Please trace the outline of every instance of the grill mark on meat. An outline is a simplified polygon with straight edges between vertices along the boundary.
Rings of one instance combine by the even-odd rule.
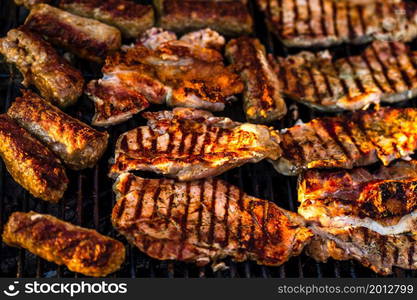
[[[192,155],[195,148],[195,146],[197,143],[198,136],[196,132],[194,131],[192,131],[191,136],[190,144],[188,154]]]
[[[352,158],[349,152],[344,146],[341,142],[337,137],[337,134],[335,133],[334,126],[333,124],[330,124],[328,119],[317,119],[317,123],[324,128],[329,135],[335,143],[347,158],[352,159]]]
[[[359,21],[362,29],[362,33],[365,34],[367,29],[366,23],[364,22],[363,15],[363,7],[359,5],[357,7],[358,17],[359,15]]]
[[[170,186],[170,190],[171,194],[169,198],[169,200],[166,217],[166,221],[165,223],[167,229],[169,225],[169,223],[172,215],[173,201],[174,203],[175,193],[175,182],[172,182]]]
[[[370,72],[372,79],[376,86],[381,92],[386,93],[384,92],[389,92],[389,90],[385,90],[387,89],[377,80],[375,75],[375,71],[372,67],[367,57],[362,53],[360,56],[361,58],[365,63],[367,67]]]
[[[140,196],[138,197],[139,201],[137,205],[137,207],[135,211],[134,216],[135,219],[139,219],[140,218],[142,214],[143,202],[143,197],[145,193],[147,187],[148,181],[144,181],[139,190],[138,191],[138,192]]]
[[[244,214],[239,214],[238,226],[237,231],[237,237],[239,245],[239,250],[241,250],[243,246],[242,237],[242,215]],[[240,210],[243,211],[244,208],[243,199],[244,194],[242,190],[240,189],[238,190],[239,194],[238,200],[237,202]]]
[[[383,235],[382,234],[378,240],[377,238],[377,243],[379,246],[381,250],[380,259],[381,264],[383,264],[385,261],[387,253],[386,241],[387,241],[386,237]]]
[[[337,11],[337,5],[336,1],[332,1],[332,15],[333,19],[334,33],[337,39],[339,36],[338,26]]]
[[[125,209],[126,199],[126,197],[123,197],[120,204],[119,210],[117,212],[116,219],[119,220],[120,220],[122,216]]]
[[[287,73],[284,67],[280,66],[279,67],[279,72],[278,74],[280,78],[282,83],[283,83],[283,89],[286,90],[288,89],[288,86]]]
[[[162,178],[158,180],[158,185],[152,197],[152,199],[154,202],[152,214],[150,218],[153,219],[156,217],[158,206],[158,202],[161,191],[161,186],[164,182],[164,179]]]
[[[201,147],[200,151],[200,155],[203,155],[205,152],[206,145],[210,144],[210,139],[211,141],[209,129],[207,129],[206,131],[205,129],[203,141]]]
[[[353,63],[352,62],[349,55],[348,57],[347,55],[346,61],[353,72],[354,74],[354,80],[355,84],[362,94],[363,93],[365,92],[365,89],[363,85],[361,80],[358,78],[358,74]]]
[[[321,13],[320,17],[320,21],[322,30],[322,34],[325,36],[329,35],[328,34],[328,33],[325,21],[325,11],[324,4],[323,0],[320,0],[320,13]]]
[[[317,126],[313,123],[312,129],[313,129],[314,134],[320,143],[321,146],[327,151],[329,149],[329,145],[328,145],[327,141],[323,140],[319,134],[318,134],[316,129],[315,126]],[[328,151],[330,157],[335,158],[337,161],[337,157],[333,156],[335,155],[330,154],[330,151]],[[317,123],[320,125],[320,124],[318,121]]]
[[[345,5],[347,18],[348,24],[348,34],[350,39],[354,39],[356,37],[356,33],[355,32],[352,24],[351,15],[352,9],[349,8],[349,3],[348,1],[344,1]]]
[[[228,220],[229,212],[230,200],[231,196],[232,188],[231,184],[227,183],[226,184],[226,189],[225,196],[226,200],[224,210],[225,208],[225,213],[223,223],[224,223],[225,233],[225,238],[222,244],[223,247],[226,247],[229,243],[229,227]]]
[[[156,152],[157,148],[157,140],[155,136],[155,132],[151,129],[150,128],[149,132],[151,140],[151,150],[150,148],[151,153],[152,153]]]
[[[216,212],[215,208],[216,202],[216,196],[218,185],[218,180],[219,179],[215,178],[213,180],[213,187],[211,199],[211,203],[210,220],[210,225],[208,237],[208,244],[211,248],[214,242],[214,234],[216,219]]]
[[[172,153],[173,150],[175,145],[174,144],[175,134],[171,132],[168,132],[168,138],[166,152],[168,154]]]
[[[414,258],[413,258],[415,250],[414,245],[414,241],[412,237],[411,236],[407,236],[408,240],[410,244],[410,245],[407,252],[408,260],[408,264],[410,267],[412,266],[414,262]]]
[[[413,87],[411,80],[405,70],[403,69],[401,64],[398,58],[398,54],[399,55],[395,49],[395,48],[392,43],[388,43],[389,45],[390,51],[395,60],[397,68],[399,71],[403,80],[406,84],[409,89],[412,89]]]
[[[125,194],[130,190],[133,179],[133,177],[132,176],[128,176],[128,179],[126,181],[122,182],[122,187],[120,189],[120,193]]]
[[[191,199],[190,192],[190,182],[186,182],[186,186],[185,197],[187,198],[186,202],[186,206],[185,206],[183,218],[181,224],[181,245],[179,249],[178,258],[178,259],[182,261],[185,244],[187,237],[187,225],[189,210],[190,203]]]
[[[250,251],[254,249],[255,233],[255,227],[256,217],[254,214],[254,208],[253,210],[254,201],[251,199],[249,203],[249,209],[251,216],[250,222],[251,228],[250,237],[248,242],[247,243],[247,249],[251,250]]]
[[[370,47],[372,50],[374,54],[374,56],[376,60],[379,64],[381,66],[383,75],[384,75],[391,87],[394,92],[398,92],[395,84],[389,76],[388,70],[387,69],[385,65],[381,60],[373,44],[371,44]]]
[[[346,120],[341,120],[340,124],[343,129],[349,137],[350,137],[354,144],[357,149],[361,155],[366,155],[366,153],[364,153],[360,146],[360,144],[356,139],[353,134],[351,129],[345,121]]]
[[[307,4],[307,22],[309,31],[311,36],[316,36],[316,34],[313,27],[311,23],[312,21],[312,16],[311,5],[310,0],[306,0]]]
[[[325,72],[324,72],[319,68],[316,70],[320,73],[324,80],[326,86],[326,90],[328,94],[332,97],[334,96],[333,89],[332,91],[331,86],[328,78]],[[318,56],[317,53],[314,53],[315,56],[318,60]]]
[[[138,149],[137,151],[141,151],[144,147],[143,146],[143,139],[142,128],[139,128],[137,131],[136,137],[137,141],[137,145]]]
[[[301,82],[302,82],[300,77],[297,71],[291,68],[290,71],[293,77],[296,78],[296,87],[298,92],[302,98],[306,96],[304,89],[304,87]]]
[[[317,84],[310,68],[308,68],[307,71],[311,84],[312,83],[314,91],[315,96],[316,95],[319,102],[320,104],[322,98],[319,91]]]
[[[121,141],[121,149],[124,151],[128,151],[129,149],[127,140],[127,136],[124,136]]]
[[[284,25],[283,16],[283,5],[282,1],[284,0],[278,0],[279,2],[280,11],[279,14],[279,28],[282,29]],[[271,8],[270,3],[271,1],[267,1],[268,10],[267,8],[267,10],[270,15],[270,13]]]
[[[409,48],[408,50],[405,54],[409,60],[412,66],[416,73],[417,75],[417,64],[414,60],[413,57],[412,52]],[[417,76],[416,74],[415,76]]]
[[[306,160],[306,156],[303,149],[301,145],[296,141],[291,133],[291,131],[288,131],[287,130],[286,135],[288,139],[289,137],[292,142],[288,144],[288,148],[286,147],[287,143],[283,143],[280,145],[284,146],[283,149],[283,153],[286,153],[288,150],[288,153],[294,153],[294,149],[295,150],[297,154],[296,154],[300,159],[300,161],[305,162]]]
[[[201,180],[200,184],[199,207],[198,211],[197,230],[197,238],[198,242],[201,242],[201,230],[202,220],[204,205],[205,184],[205,180]]]
[[[393,260],[396,265],[398,263],[399,255],[399,251],[398,247],[394,247],[393,254]]]
[[[330,64],[333,68],[337,75],[338,80],[339,80],[342,87],[345,95],[349,96],[349,89],[346,82],[341,76],[340,70],[338,66],[332,61]]]
[[[219,141],[220,141],[224,134],[225,134],[226,130],[222,128],[218,128],[220,129],[218,130],[213,144],[213,148],[212,150],[214,153],[215,148],[221,146]]]
[[[357,127],[357,128],[366,138],[376,149],[379,149],[385,156],[386,152],[384,148],[383,148],[378,144],[369,136],[367,131],[364,126],[363,119],[359,117],[356,121]]]
[[[297,35],[299,34],[297,26],[299,13],[298,10],[297,0],[293,0],[293,12],[294,14],[292,27],[294,35],[298,36]]]
[[[184,153],[185,145],[185,140],[188,134],[186,133],[184,129],[180,127],[181,128],[180,133],[181,131],[181,138],[178,150],[178,155],[180,156]]]

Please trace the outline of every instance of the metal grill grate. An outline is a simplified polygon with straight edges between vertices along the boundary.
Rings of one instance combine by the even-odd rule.
[[[126,242],[111,226],[110,215],[115,199],[111,189],[112,182],[107,176],[108,166],[107,161],[112,156],[116,139],[123,132],[143,124],[141,117],[137,116],[127,122],[109,129],[111,136],[108,150],[98,165],[93,169],[79,172],[69,171],[70,185],[67,193],[60,203],[56,205],[37,200],[15,183],[8,174],[4,164],[0,160],[0,232],[12,211],[24,211],[33,210],[43,213],[48,213],[75,224],[95,229],[101,233],[115,237]],[[187,278],[202,277],[238,277],[242,278],[257,277],[375,277],[374,273],[352,261],[330,261],[326,264],[319,264],[304,255],[293,258],[281,267],[269,267],[259,266],[252,262],[238,263],[226,261],[230,269],[214,273],[210,267],[198,267],[194,265],[177,262],[162,262],[151,259],[133,247],[129,246],[126,261],[120,271],[109,276],[118,277],[183,277]],[[223,174],[222,178],[240,187],[248,194],[272,201],[284,208],[295,211],[297,207],[296,194],[296,178],[286,177],[276,173],[268,162],[262,162],[258,164],[250,164]],[[67,268],[54,265],[35,256],[24,250],[8,247],[2,243],[0,247],[0,277],[76,277],[83,276],[70,272]],[[0,113],[4,113],[19,92],[21,78],[19,73],[12,67],[0,62]],[[4,36],[8,30],[22,23],[27,13],[26,9],[16,6],[12,0],[0,1],[0,36]],[[256,34],[267,47],[268,51],[280,55],[285,55],[289,53],[266,29],[263,16],[252,2],[250,6],[256,21]],[[295,119],[290,116],[297,112],[304,122],[318,115],[320,115],[302,106],[288,103],[291,108],[287,118],[274,124],[278,129],[293,125]],[[93,106],[84,95],[76,106],[66,111],[89,124],[93,111]],[[76,67],[82,70],[87,81],[99,76],[99,67],[84,61],[76,61]],[[222,114],[239,121],[244,121],[241,105],[236,103]],[[405,271],[397,269],[394,273],[396,277],[405,277],[416,276],[417,272]],[[338,47],[336,51],[350,53],[349,47]]]

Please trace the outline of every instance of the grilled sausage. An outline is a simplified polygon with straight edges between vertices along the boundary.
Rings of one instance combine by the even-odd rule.
[[[42,35],[52,43],[61,46],[79,56],[86,59],[98,62],[102,62],[105,57],[120,48],[121,44],[121,33],[117,28],[107,25],[98,21],[74,15],[70,13],[46,4],[40,4],[33,7],[25,23],[30,29]]]
[[[61,107],[65,107],[75,103],[83,91],[84,80],[81,73],[70,65],[67,61],[58,55],[54,48],[37,34],[32,32],[23,26],[10,30],[5,38],[0,39],[0,53],[3,54],[8,62],[15,64],[24,77],[23,85],[27,86],[31,84],[35,85],[40,92],[42,96]]]
[[[106,149],[108,141],[108,136],[107,132],[100,132],[79,121],[71,117],[45,101],[33,92],[27,91],[23,91],[23,97],[17,98],[8,111],[8,115],[16,121],[45,144],[71,168],[77,170],[92,167],[95,165]]]
[[[165,29],[177,32],[187,32],[195,30],[207,28],[208,27],[225,35],[234,36],[251,33],[253,30],[253,20],[245,4],[240,1],[212,1],[208,0],[204,1],[196,0],[154,0],[154,4],[158,11],[160,16],[160,26]]]
[[[51,151],[35,139],[24,129],[18,126],[16,122],[3,113],[0,117],[0,155],[4,161],[7,169],[10,173],[16,182],[22,186],[34,196],[50,202],[58,202],[62,197],[67,188],[68,182],[64,167]]]
[[[94,230],[82,228],[63,221],[49,215],[45,215],[34,212],[25,213],[21,212],[15,212],[10,217],[5,227],[2,237],[5,244],[12,246],[22,247],[39,256],[58,265],[66,265],[69,270],[87,275],[96,277],[105,276],[119,269],[125,258],[125,249],[122,243],[109,237],[100,234]]]
[[[136,38],[147,29],[153,26],[154,22],[154,13],[152,5],[143,5],[135,3],[131,1],[119,0],[108,0],[104,1],[100,0],[61,0],[59,6],[63,9],[80,16],[89,18],[93,18],[104,23],[117,27],[122,33],[125,38]]]
[[[229,60],[233,63],[234,67],[245,83],[244,100],[244,108],[247,120],[251,122],[260,123],[267,123],[281,118],[286,114],[287,110],[286,105],[281,94],[280,88],[280,84],[277,77],[267,59],[265,47],[261,44],[259,40],[247,37],[239,37],[241,38],[231,40],[226,47],[226,54]]]

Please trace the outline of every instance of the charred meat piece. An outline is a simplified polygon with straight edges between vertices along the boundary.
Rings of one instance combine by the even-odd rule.
[[[330,257],[341,260],[350,259],[355,259],[376,272],[384,275],[391,274],[393,266],[409,269],[417,269],[417,263],[414,254],[414,250],[417,245],[414,235],[417,225],[417,161],[401,161],[374,171],[370,171],[360,168],[333,171],[323,170],[308,170],[299,178],[298,187],[298,198],[301,203],[298,212],[310,225],[316,236],[307,249],[307,253],[318,261],[325,261]]]
[[[34,196],[43,200],[56,203],[61,199],[67,188],[68,183],[68,179],[64,168],[52,152],[29,134],[26,130],[22,128],[12,119],[3,113],[0,117],[0,155],[13,179]]]
[[[46,145],[71,168],[77,170],[93,167],[103,154],[107,147],[108,140],[108,136],[107,132],[100,132],[94,129],[78,120],[71,117],[45,101],[37,95],[29,91],[23,91],[23,97],[16,98],[12,105],[8,110],[7,114]]]
[[[392,274],[392,268],[397,267],[414,270],[417,269],[417,241],[414,234],[410,233],[397,235],[383,235],[364,227],[330,228],[316,227],[312,229],[315,235],[311,242],[305,247],[305,252],[319,262],[325,262],[330,258],[341,260],[355,259],[365,266],[382,275],[387,275]]]
[[[59,265],[66,265],[69,270],[87,275],[96,277],[105,276],[119,269],[125,258],[125,248],[122,243],[109,237],[100,234],[94,230],[86,229],[58,219],[52,216],[33,212],[26,213],[20,212],[15,212],[10,217],[6,225],[2,236],[3,242],[10,246],[21,247],[47,260],[55,263]]]
[[[191,45],[183,41],[173,41],[165,42],[155,50],[150,49],[141,44],[126,48],[107,59],[102,71],[104,76],[101,80],[89,82],[86,93],[96,104],[96,112],[93,125],[104,126],[120,123],[139,111],[145,109],[148,105],[144,98],[149,102],[159,104],[165,103],[169,106],[175,106],[198,108],[216,111],[224,110],[225,104],[230,101],[232,96],[239,93],[243,90],[243,85],[238,76],[223,65],[222,55],[216,50]],[[117,98],[121,99],[120,104]]]
[[[30,9],[37,4],[44,3],[49,3],[53,1],[51,0],[14,0],[15,4],[18,5],[23,5],[27,8]]]
[[[405,0],[401,1],[395,0],[355,1],[325,0],[258,0],[259,7],[266,12],[269,27],[282,41],[288,47],[310,47],[321,46],[326,47],[343,43],[352,43],[357,44],[364,43],[374,40],[384,40],[409,42],[417,36],[417,4],[413,1]]]
[[[224,47],[225,43],[225,38],[217,32],[208,28],[200,30],[191,32],[184,35],[179,39],[192,45],[196,45],[203,48],[211,48],[221,52]]]
[[[118,28],[126,38],[136,38],[147,29],[153,26],[154,22],[154,13],[152,5],[144,5],[138,4],[132,1],[120,0],[60,0],[59,7],[72,13],[83,17],[92,18],[107,24]]]
[[[54,44],[62,47],[82,58],[98,62],[102,62],[106,57],[120,48],[121,44],[121,33],[117,28],[107,25],[98,21],[78,16],[57,8],[44,4],[40,4],[33,7],[24,24],[31,30],[43,36],[49,41]]]
[[[343,168],[350,169],[357,166],[365,166],[380,161],[385,165],[396,159],[409,157],[417,147],[417,109],[413,108],[396,109],[392,108],[382,108],[378,110],[362,111],[340,116],[318,118],[306,123],[299,124],[287,129],[282,130],[280,146],[283,154],[278,160],[272,162],[276,170],[282,174],[291,175],[299,174],[303,169],[322,168]]]
[[[28,86],[31,84],[35,85],[43,97],[62,108],[75,103],[83,91],[84,80],[81,73],[70,65],[66,60],[59,56],[52,46],[38,35],[32,32],[22,25],[21,27],[9,31],[6,37],[0,39],[0,53],[3,54],[7,62],[15,64],[23,76],[24,80],[21,84]]]
[[[148,112],[142,115],[148,119],[148,126],[142,126],[127,132],[120,136],[116,145],[115,161],[110,170],[110,176],[114,178],[121,173],[133,170],[151,171],[186,181],[218,175],[230,169],[250,162],[254,163],[266,158],[275,159],[279,157],[280,153],[278,132],[265,126],[248,123],[237,123],[227,118],[215,117],[210,113],[193,109],[177,108],[172,111]]]
[[[136,43],[144,46],[152,50],[155,50],[160,46],[166,42],[167,42],[178,39],[176,34],[173,32],[164,30],[164,29],[157,27],[152,27],[141,34],[140,38],[138,39]]]
[[[245,84],[244,99],[244,108],[247,120],[251,122],[260,123],[267,123],[281,118],[286,114],[287,110],[286,105],[281,95],[281,87],[277,77],[268,61],[266,57],[266,52],[264,47],[259,40],[247,37],[239,37],[241,38],[231,40],[226,47],[226,54],[235,69],[240,75]]]
[[[182,33],[206,28],[210,28],[222,34],[230,36],[236,36],[244,34],[250,34],[253,30],[253,21],[246,4],[240,1],[222,1],[178,0],[154,0],[154,4],[160,16],[159,25],[163,28],[172,31]]]
[[[359,227],[364,227],[384,235],[406,233],[414,230],[417,225],[417,196],[415,192],[417,185],[417,161],[406,162],[402,161],[387,167],[381,167],[378,171],[370,172],[361,168],[350,170],[331,171],[325,170],[308,170],[299,178],[298,187],[298,198],[301,203],[298,211],[307,221],[316,223],[324,227],[337,227],[343,228],[348,226]]]
[[[231,257],[236,261],[255,260],[258,264],[276,266],[283,264],[291,257],[299,254],[311,236],[311,231],[303,226],[303,220],[297,214],[287,211],[268,201],[249,196],[236,187],[216,178],[183,183],[167,179],[145,179],[126,173],[118,178],[113,188],[117,196],[117,201],[112,214],[112,222],[115,228],[127,238],[129,242],[151,257],[162,260],[177,260],[195,263],[202,266],[212,262],[215,269],[225,257]]]
[[[317,53],[309,52],[304,52],[285,58],[278,58],[278,72],[283,91],[286,95],[295,100],[317,109],[327,111],[357,110],[368,107],[371,103],[390,102],[390,103],[409,99],[417,96],[417,52],[410,50],[408,46],[402,43],[394,42],[375,41],[363,51],[361,55],[342,58],[336,60],[326,51]]]

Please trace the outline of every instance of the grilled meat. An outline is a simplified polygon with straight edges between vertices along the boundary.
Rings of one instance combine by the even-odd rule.
[[[29,91],[23,91],[23,97],[18,97],[9,109],[7,113],[11,118],[15,119],[18,124],[35,136],[46,145],[71,168],[77,170],[93,167],[103,154],[107,147],[108,140],[108,136],[107,132],[100,132],[92,128],[78,120],[71,117],[45,101],[37,95]]]
[[[129,242],[153,258],[164,260],[171,259],[196,263],[201,266],[213,262],[213,266],[225,257],[232,257],[235,261],[254,260],[259,264],[276,266],[282,264],[292,256],[298,255],[311,237],[311,232],[303,226],[303,220],[297,214],[287,211],[268,201],[249,196],[236,187],[216,178],[182,183],[167,179],[144,179],[124,172],[117,180],[114,187],[118,199],[112,214],[112,222],[115,228],[127,238]]]
[[[167,31],[161,28],[157,27],[152,27],[141,34],[140,38],[137,41],[137,43],[146,47],[152,50],[156,50],[159,47],[166,42],[178,39],[175,33],[170,31]]]
[[[299,178],[298,189],[298,198],[301,203],[298,211],[307,221],[316,223],[324,227],[335,227],[344,228],[348,226],[359,227],[364,227],[384,235],[401,233],[413,231],[417,223],[417,196],[415,192],[417,184],[417,161],[406,162],[402,161],[387,167],[383,167],[373,173],[361,168],[350,170],[330,171],[308,170]]]
[[[393,266],[408,269],[417,269],[417,251],[415,251],[417,242],[415,235],[411,233],[398,235],[382,235],[376,232],[363,227],[333,228],[327,228],[317,227],[312,229],[315,235],[310,244],[306,246],[305,252],[319,262],[325,262],[330,258],[341,260],[354,259],[358,261],[363,265],[382,275],[391,275]]]
[[[42,3],[49,3],[53,1],[51,0],[14,0],[15,4],[18,5],[23,5],[27,8],[30,9],[37,4]]]
[[[348,57],[335,60],[327,51],[316,53],[304,52],[285,58],[278,58],[278,71],[283,92],[291,98],[316,109],[327,111],[355,110],[368,107],[371,103],[388,102],[395,102],[409,99],[417,95],[417,51],[410,51],[408,46],[402,43],[394,42],[375,41],[363,51],[361,55]]]
[[[7,169],[17,183],[27,190],[34,196],[43,200],[53,202],[58,202],[62,197],[68,185],[68,179],[64,168],[52,152],[34,138],[24,129],[18,126],[16,122],[3,113],[0,117],[0,154],[5,164]]]
[[[119,269],[125,258],[125,248],[122,243],[109,237],[100,234],[94,230],[82,228],[63,221],[49,215],[40,214],[35,212],[24,213],[22,212],[14,212],[10,217],[6,225],[2,236],[3,242],[11,246],[22,247],[43,258],[59,265],[66,265],[69,270],[87,275],[96,277],[105,276]]]
[[[22,74],[24,79],[22,84],[26,86],[32,84],[36,86],[40,92],[42,96],[60,107],[65,107],[75,103],[83,91],[84,80],[81,73],[70,65],[66,60],[59,56],[50,44],[42,39],[38,34],[29,31],[26,27],[22,26],[18,28],[10,30],[6,37],[0,39],[0,53],[4,55],[7,61],[16,65],[16,66]]]
[[[221,52],[225,44],[225,38],[217,32],[208,28],[188,33],[182,36],[180,40],[184,41],[192,45],[196,45],[203,48],[211,48]]]
[[[147,29],[153,26],[154,22],[154,13],[152,5],[143,5],[132,2],[134,1],[118,0],[60,0],[59,7],[72,13],[83,17],[92,18],[107,24],[118,28],[126,38],[136,38]]]
[[[288,47],[304,47],[321,46],[325,47],[343,43],[365,43],[373,40],[410,41],[417,36],[417,4],[412,1],[406,0],[400,1],[396,0],[354,1],[324,0],[258,0],[259,7],[266,12],[269,27],[282,41]]]
[[[375,111],[361,111],[340,116],[317,118],[307,123],[299,124],[287,129],[282,130],[280,146],[283,154],[277,161],[271,161],[278,172],[288,175],[296,175],[304,169],[319,168],[344,168],[349,169],[356,166],[362,166],[374,163],[380,160],[385,166],[395,159],[406,158],[417,148],[417,133],[415,125],[417,121],[417,109],[413,108],[396,109],[392,108],[382,108]]]
[[[90,82],[86,92],[95,103],[96,107],[96,112],[93,125],[105,126],[121,122],[147,107],[149,102],[160,104],[165,103],[169,106],[177,106],[198,108],[217,111],[222,110],[233,95],[239,93],[243,90],[243,85],[238,76],[223,65],[221,54],[215,50],[191,45],[183,41],[170,41],[160,46],[154,51],[141,44],[127,48],[107,59],[103,70],[104,77],[97,81]]]
[[[237,123],[227,118],[215,117],[210,113],[192,109],[183,109],[177,108],[172,111],[148,112],[142,114],[148,121],[148,126],[142,126],[127,132],[120,136],[116,145],[115,161],[110,170],[110,176],[115,178],[118,174],[132,170],[152,171],[185,181],[218,175],[230,169],[250,162],[255,163],[265,158],[277,159],[280,153],[278,133],[272,129],[265,126],[248,123]]]
[[[236,70],[240,75],[245,84],[244,99],[244,108],[247,120],[251,122],[260,123],[267,123],[281,118],[286,114],[287,110],[286,105],[281,95],[281,89],[280,84],[276,75],[273,71],[266,57],[266,52],[264,47],[259,40],[247,37],[239,37],[241,38],[231,40],[226,47],[226,54]]]
[[[222,34],[232,36],[236,36],[244,34],[250,34],[253,30],[253,21],[246,5],[240,1],[212,1],[208,0],[204,1],[196,0],[154,0],[154,4],[160,16],[159,24],[162,28],[176,32],[182,33],[206,28],[210,28]]]
[[[325,261],[330,257],[341,260],[348,259],[355,259],[379,273],[384,274],[391,274],[393,265],[408,269],[417,269],[417,264],[414,257],[414,248],[416,244],[414,234],[417,224],[417,199],[415,191],[417,186],[417,161],[400,161],[372,172],[361,168],[334,171],[322,170],[308,170],[299,178],[298,187],[298,198],[301,203],[298,210],[299,214],[309,223],[316,236],[308,248],[307,253],[319,261]]]
[[[121,45],[121,33],[117,28],[107,25],[98,21],[78,16],[46,4],[40,4],[33,7],[24,24],[31,30],[43,36],[52,43],[62,47],[82,58],[98,62],[102,62],[104,58],[119,49]]]

